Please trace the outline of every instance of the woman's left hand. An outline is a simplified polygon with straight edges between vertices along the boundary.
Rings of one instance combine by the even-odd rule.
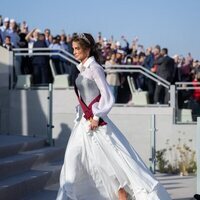
[[[98,120],[94,120],[92,117],[90,120],[91,125],[90,123],[90,130],[96,130],[98,126],[99,122]]]

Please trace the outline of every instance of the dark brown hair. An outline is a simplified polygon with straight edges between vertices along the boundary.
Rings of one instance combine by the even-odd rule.
[[[99,52],[98,51],[96,43],[92,35],[88,33],[81,33],[83,34],[76,35],[72,38],[72,42],[78,42],[81,47],[86,50],[86,49],[90,49],[90,55],[88,56],[94,56],[95,60],[100,64]]]

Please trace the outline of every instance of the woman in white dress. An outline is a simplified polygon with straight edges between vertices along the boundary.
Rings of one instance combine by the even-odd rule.
[[[75,90],[80,104],[77,107],[77,115],[74,126],[66,150],[65,157],[60,176],[60,188],[56,200],[126,200],[130,199],[143,200],[170,200],[171,198],[162,185],[157,181],[138,155],[134,149],[129,143],[120,131],[107,116],[112,107],[114,102],[114,98],[105,77],[104,71],[102,67],[98,62],[98,57],[94,39],[90,34],[84,33],[73,38],[72,44],[74,51],[74,55],[81,63],[77,66],[80,72],[76,80]]]

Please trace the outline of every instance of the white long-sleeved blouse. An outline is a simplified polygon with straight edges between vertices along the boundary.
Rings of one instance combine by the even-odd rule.
[[[94,57],[89,57],[85,63],[84,64],[80,63],[77,67],[80,72],[80,73],[76,81],[76,84],[80,94],[82,98],[87,105],[97,96],[101,94],[100,100],[92,105],[92,111],[94,116],[93,119],[97,120],[101,117],[102,118],[108,114],[108,113],[111,109],[114,103],[114,97],[106,80],[104,71],[102,67],[96,61]]]

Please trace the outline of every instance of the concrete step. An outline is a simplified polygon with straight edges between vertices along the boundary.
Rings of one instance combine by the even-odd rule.
[[[46,147],[40,149],[29,151],[19,153],[19,154],[3,158],[0,159],[0,180],[4,179],[7,177],[19,174],[28,170],[36,168],[38,166],[54,161],[62,160],[64,157],[65,148],[51,147]]]
[[[45,188],[41,191],[38,192],[31,195],[29,195],[22,199],[23,200],[55,200],[56,198],[59,187],[59,186],[58,182],[57,184],[54,184]]]
[[[22,136],[4,135],[0,135],[0,200],[20,200],[29,195],[37,194],[45,188],[54,184],[58,184],[59,180],[60,172],[64,157],[65,147],[51,147],[47,146],[45,138]]]
[[[20,152],[24,151],[28,151],[44,147],[46,144],[46,140],[45,138],[37,137],[24,136],[16,135],[1,135],[0,133],[0,158],[3,158],[8,156],[15,155]]]
[[[8,178],[4,180],[0,181],[0,200],[18,200],[22,199],[26,196],[30,195],[31,196],[37,192],[42,190],[46,187],[50,185],[58,183],[59,179],[60,172],[62,164],[62,162],[55,162],[48,165],[45,165],[37,166],[38,170],[30,170],[22,174]]]

